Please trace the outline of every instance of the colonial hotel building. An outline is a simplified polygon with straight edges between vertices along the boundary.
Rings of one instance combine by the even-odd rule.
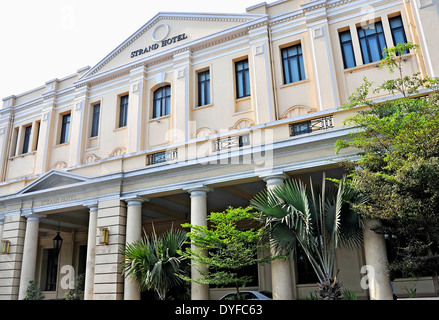
[[[152,223],[159,232],[184,223],[205,224],[208,212],[222,211],[229,206],[245,206],[263,188],[281,183],[289,177],[320,180],[324,170],[332,178],[343,175],[336,163],[341,159],[356,158],[355,154],[334,155],[335,140],[346,138],[353,129],[342,125],[348,113],[338,109],[363,81],[363,76],[377,83],[389,77],[388,71],[376,68],[383,48],[399,42],[411,41],[420,45],[419,52],[403,55],[404,73],[434,76],[439,74],[437,35],[431,30],[439,30],[439,4],[432,0],[311,0],[279,0],[274,2],[255,4],[243,14],[199,13],[159,13],[94,66],[80,69],[70,75],[46,81],[38,88],[4,98],[0,114],[0,235],[2,242],[0,261],[0,299],[23,299],[30,280],[37,280],[46,299],[63,298],[66,292],[66,277],[85,273],[85,299],[141,299],[137,288],[119,272],[120,247],[141,237],[143,229],[150,230]],[[386,259],[384,240],[366,228],[364,246],[361,250],[340,249],[336,258],[340,281],[363,298],[378,299],[389,298],[389,282],[382,270]],[[300,255],[288,262],[278,261],[249,270],[256,277],[249,289],[272,291],[275,299],[305,299],[316,286],[309,266]],[[192,285],[192,299],[217,299],[231,289]],[[363,265],[375,266],[375,277],[364,290],[361,285]],[[434,293],[431,278],[421,278],[417,284],[418,293]],[[59,256],[52,241],[58,233],[63,240]],[[404,278],[394,282],[397,291],[409,285]]]

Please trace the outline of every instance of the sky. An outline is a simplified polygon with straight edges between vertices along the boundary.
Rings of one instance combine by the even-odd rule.
[[[0,99],[25,92],[44,85],[46,81],[56,78],[60,79],[75,73],[79,69],[88,66],[92,67],[135,32],[159,12],[202,12],[225,13],[245,13],[247,7],[263,2],[263,0],[161,0],[157,1],[145,0],[0,0]]]

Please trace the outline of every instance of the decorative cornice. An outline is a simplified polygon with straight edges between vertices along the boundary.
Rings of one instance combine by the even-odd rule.
[[[338,1],[328,1],[326,5],[326,6],[328,9],[340,6],[348,3],[358,1],[356,0],[340,0]]]
[[[245,31],[240,33],[225,37],[221,39],[208,43],[192,49],[192,52],[199,51],[203,49],[217,45],[228,41],[243,37],[248,35],[248,31]]]
[[[123,70],[123,71],[110,75],[106,77],[95,80],[88,83],[86,83],[90,86],[94,86],[108,81],[121,77],[122,77],[129,74],[131,72],[128,70]]]
[[[45,98],[39,98],[16,106],[11,107],[14,111],[14,113],[17,113],[31,108],[42,104],[44,103]]]
[[[327,0],[318,0],[316,1],[312,1],[302,4],[301,7],[304,12],[308,12],[313,11],[317,9],[320,9],[327,6],[326,5]]]

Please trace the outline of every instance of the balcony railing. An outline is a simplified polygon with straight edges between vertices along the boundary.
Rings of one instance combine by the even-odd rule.
[[[323,117],[310,120],[296,123],[292,123],[288,126],[290,126],[290,136],[296,136],[300,135],[334,128],[333,121],[333,116],[331,115],[329,116]]]
[[[172,149],[174,150],[169,150],[155,153],[147,155],[147,165],[151,165],[160,163],[164,163],[169,161],[173,161],[178,159],[178,149]]]
[[[218,152],[227,149],[238,148],[243,146],[250,145],[250,138],[249,134],[245,134],[247,135],[233,136],[229,137],[220,139],[213,141],[214,145],[213,146],[214,151]]]

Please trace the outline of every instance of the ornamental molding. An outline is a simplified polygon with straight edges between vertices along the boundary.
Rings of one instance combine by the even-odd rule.
[[[15,106],[11,107],[14,109],[14,113],[18,113],[22,111],[24,111],[42,104],[45,102],[43,98],[38,98],[37,100],[33,100],[29,102]]]
[[[125,76],[130,74],[130,71],[128,70],[124,70],[124,71],[113,74],[106,77],[91,81],[87,83],[90,87],[93,86],[101,84],[111,80]]]
[[[239,33],[219,39],[215,41],[199,46],[192,49],[192,52],[200,51],[200,50],[208,48],[225,42],[237,39],[243,37],[248,36],[248,31],[244,31],[244,32]]]

